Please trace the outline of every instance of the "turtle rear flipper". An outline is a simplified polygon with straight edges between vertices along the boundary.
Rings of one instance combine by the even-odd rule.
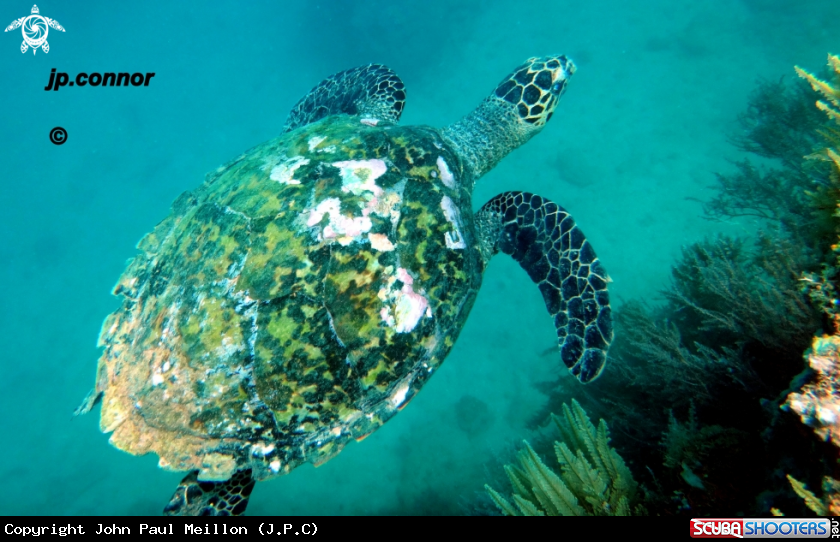
[[[103,392],[93,388],[89,392],[78,407],[74,410],[73,417],[86,414],[91,411],[94,406],[102,400]]]
[[[315,87],[295,105],[288,116],[284,130],[286,132],[317,121],[331,115],[340,114],[357,115],[397,123],[402,113],[406,97],[404,84],[396,74],[386,66],[378,64],[372,64],[367,66],[342,71],[324,80]]]
[[[251,475],[251,469],[236,472],[229,480],[221,482],[198,481],[198,470],[191,471],[181,482],[170,501],[164,509],[164,514],[171,516],[237,516],[242,514],[246,509],[255,481]]]
[[[596,379],[606,364],[608,348],[613,336],[607,285],[607,275],[591,246],[568,212],[558,205],[540,196],[523,192],[505,192],[488,201],[476,215],[481,253],[485,262],[500,250],[512,256],[526,270],[533,281],[538,284],[548,310],[554,320],[562,359],[572,374],[584,383]]]

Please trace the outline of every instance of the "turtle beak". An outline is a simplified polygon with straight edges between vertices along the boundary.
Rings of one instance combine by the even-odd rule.
[[[558,78],[553,84],[551,88],[551,94],[558,98],[562,95],[565,90],[566,86],[568,82],[568,79]]]
[[[577,68],[573,61],[564,55],[562,55],[558,59],[564,72],[567,79],[571,77],[575,72]]]
[[[556,58],[560,62],[560,66],[556,68],[553,74],[553,83],[551,89],[551,93],[558,98],[563,94],[569,80],[576,70],[575,64],[565,56],[560,56]]]

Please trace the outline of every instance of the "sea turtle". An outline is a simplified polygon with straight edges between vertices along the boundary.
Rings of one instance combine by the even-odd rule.
[[[31,47],[34,55],[38,48],[42,48],[45,53],[49,53],[49,45],[47,41],[48,32],[50,27],[65,33],[65,30],[56,20],[40,15],[38,6],[34,5],[31,10],[31,15],[27,17],[22,17],[12,22],[4,31],[7,32],[22,26],[22,34],[24,40],[21,45],[21,52],[24,53]]]
[[[77,412],[86,412],[101,399],[101,429],[115,446],[133,454],[157,453],[161,468],[189,472],[164,510],[170,514],[242,514],[255,481],[285,473],[307,461],[319,464],[336,455],[350,440],[364,438],[405,406],[439,367],[461,331],[480,286],[487,263],[498,250],[513,256],[538,285],[557,330],[562,361],[582,383],[596,378],[604,367],[612,333],[606,274],[589,243],[566,210],[540,196],[516,191],[499,194],[474,213],[471,198],[475,181],[518,146],[540,131],[548,120],[576,67],[566,56],[531,58],[508,75],[472,113],[446,128],[397,126],[406,97],[403,83],[387,66],[371,65],[341,72],[320,83],[292,109],[282,135],[255,147],[209,175],[202,186],[177,198],[170,215],[138,243],[139,251],[113,289],[123,305],[104,321],[99,344],[105,348],[99,361],[95,387]]]

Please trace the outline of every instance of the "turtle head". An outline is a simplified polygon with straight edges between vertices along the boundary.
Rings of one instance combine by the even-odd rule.
[[[542,129],[551,116],[571,76],[575,71],[575,66],[571,60],[561,55],[552,55],[544,57],[532,57],[502,80],[490,96],[484,99],[474,111],[457,122],[442,129],[442,135],[450,144],[469,172],[473,183],[496,165],[503,157],[527,141]]]
[[[574,63],[562,54],[543,57],[532,57],[501,81],[494,91],[494,97],[510,104],[522,122],[541,128],[550,118],[570,78],[576,69]]]

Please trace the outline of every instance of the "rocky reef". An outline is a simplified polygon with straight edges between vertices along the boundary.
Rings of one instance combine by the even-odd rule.
[[[840,447],[840,335],[815,338],[812,346],[806,355],[810,368],[816,376],[814,380],[802,386],[801,390],[789,394],[784,406],[800,416],[802,423],[812,428],[819,437],[826,441],[830,441],[836,446]]]

